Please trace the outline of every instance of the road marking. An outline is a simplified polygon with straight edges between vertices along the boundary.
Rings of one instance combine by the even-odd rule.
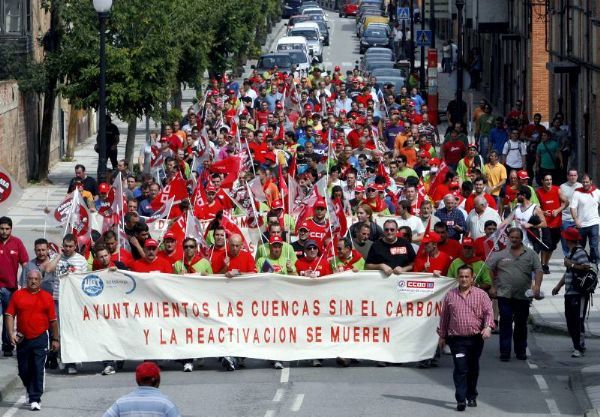
[[[264,417],[274,417],[275,415],[275,410],[267,410]]]
[[[282,398],[285,391],[286,390],[282,388],[278,388],[272,401],[275,402],[280,402]]]
[[[561,415],[560,411],[555,400],[550,398],[546,398],[545,400],[547,404],[549,410],[552,416],[553,415]]]
[[[343,62],[342,61],[341,66],[346,67],[354,67],[355,64],[350,62]]]
[[[19,410],[21,406],[25,403],[25,399],[26,399],[25,395],[22,395],[11,408],[2,415],[2,417],[11,417],[15,415]]]
[[[538,369],[538,366],[534,363],[532,363],[532,362],[528,360],[527,363],[530,369]]]
[[[281,372],[280,383],[287,383],[289,380],[290,373],[290,369],[288,368],[283,368]]]
[[[549,389],[548,385],[546,381],[542,375],[533,375],[541,391],[546,391]]]
[[[290,409],[290,410],[294,412],[298,412],[300,409],[301,408],[304,397],[304,394],[299,394],[297,395],[296,395],[295,399]]]

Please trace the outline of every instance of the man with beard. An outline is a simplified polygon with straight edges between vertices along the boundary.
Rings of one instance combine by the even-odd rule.
[[[365,262],[364,258],[358,250],[352,248],[351,238],[347,237],[346,238],[340,239],[337,245],[336,252],[336,257],[331,262],[331,267],[334,272],[340,272],[349,271],[358,272],[364,270]],[[360,228],[358,233],[360,235]]]
[[[385,275],[398,274],[405,272],[411,271],[416,256],[414,251],[410,242],[403,238],[397,237],[398,225],[395,220],[387,220],[384,224],[384,236],[381,240],[374,242],[369,251],[366,261],[366,269],[382,271]]]
[[[492,287],[492,281],[489,269],[482,259],[475,255],[474,244],[473,238],[465,237],[462,243],[462,254],[451,263],[446,276],[456,278],[458,278],[458,271],[462,266],[467,265],[473,269],[474,273],[474,285],[477,287],[482,289],[487,292]]]

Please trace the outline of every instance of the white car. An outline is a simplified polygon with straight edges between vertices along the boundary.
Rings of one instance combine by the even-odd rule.
[[[286,36],[279,39],[276,46],[277,52],[283,52],[289,54],[293,64],[295,64],[298,71],[308,72],[311,64],[311,60],[308,43],[306,38],[298,36]]]
[[[327,22],[328,22],[328,18],[326,14],[323,9],[315,7],[309,7],[311,8],[306,8],[302,11],[302,15],[318,15],[323,16],[323,19]]]
[[[314,22],[299,22],[288,32],[288,36],[301,36],[307,39],[310,52],[311,52],[313,57],[317,59],[319,62],[323,62],[323,48],[322,46],[323,36],[320,32],[318,25]]]

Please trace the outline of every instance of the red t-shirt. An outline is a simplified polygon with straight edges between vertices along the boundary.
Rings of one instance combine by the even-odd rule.
[[[325,257],[318,257],[310,261],[305,257],[304,257],[297,260],[295,266],[299,275],[302,276],[307,276],[309,270],[314,271],[319,278],[326,275],[332,274],[331,268]]]
[[[17,318],[17,330],[24,335],[25,339],[34,339],[50,328],[50,322],[57,320],[53,298],[48,292],[41,290],[33,294],[28,290],[24,288],[15,292],[12,296],[7,309],[6,313]]]
[[[558,209],[561,205],[558,186],[552,185],[549,191],[545,191],[545,190],[542,186],[536,190],[536,193],[540,202],[540,206],[543,212],[548,228],[560,228],[562,225],[562,212],[559,212],[557,216],[548,215],[544,212]]]
[[[466,199],[465,204],[465,211],[468,213],[472,212],[471,211],[474,207],[474,199],[478,196],[474,194],[472,194]],[[497,209],[497,206],[496,201],[492,196],[487,193],[483,193],[483,195],[488,203],[488,206],[495,210]]]
[[[491,251],[496,252],[502,250],[507,246],[505,244],[499,241],[496,243],[496,247],[494,247],[494,239],[490,239],[485,236],[481,236],[474,241],[475,256],[485,260]]]
[[[327,221],[322,225],[316,223],[312,218],[307,221],[307,226],[309,230],[309,240],[314,240],[318,246],[321,251],[324,249],[324,244],[327,238],[331,238],[329,226],[329,222]]]
[[[160,257],[164,259],[171,265],[172,265],[178,261],[183,260],[183,250],[180,244],[176,245],[176,249],[171,254],[167,254],[165,250],[162,250],[158,252],[158,257]]]
[[[19,265],[29,261],[28,253],[20,239],[14,236],[10,236],[5,242],[0,242],[0,288],[17,289],[17,277]]]
[[[453,259],[447,254],[439,250],[438,256],[434,258],[429,256],[425,252],[416,257],[413,267],[413,272],[428,272],[441,271],[441,275],[446,276],[450,265]],[[425,268],[425,264],[429,259],[429,268]]]
[[[201,220],[207,220],[215,218],[218,212],[224,209],[221,203],[217,198],[212,203],[208,204],[204,204],[200,206],[196,205],[194,207],[194,216]]]
[[[453,239],[448,238],[445,243],[439,243],[437,244],[439,251],[443,252],[449,256],[453,260],[459,257],[462,253],[462,248],[461,244],[457,241]]]
[[[152,272],[173,273],[173,269],[171,264],[165,259],[161,257],[156,257],[154,261],[150,262],[143,258],[135,261],[132,265],[131,269],[136,272]]]
[[[253,142],[249,142],[248,146],[250,150],[253,154],[253,159],[257,162],[261,164],[265,163],[265,157],[268,151],[268,147],[266,143],[266,142],[259,143]]]
[[[257,272],[256,267],[255,261],[253,257],[249,252],[245,251],[240,251],[236,257],[230,257],[230,262],[227,271],[237,270],[241,273]]]
[[[443,150],[444,160],[449,164],[453,165],[457,165],[460,160],[465,156],[467,149],[465,144],[461,141],[457,139],[458,140],[446,142],[443,146]]]
[[[224,260],[226,253],[225,247],[221,248],[216,248],[212,247],[209,254],[209,259],[214,274],[218,274],[224,266]]]

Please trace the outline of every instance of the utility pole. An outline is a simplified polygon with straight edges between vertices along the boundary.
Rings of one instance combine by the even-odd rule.
[[[436,48],[435,41],[436,35],[436,31],[435,10],[435,0],[429,0],[430,8],[430,28],[432,35],[431,42],[431,46],[432,48]]]

